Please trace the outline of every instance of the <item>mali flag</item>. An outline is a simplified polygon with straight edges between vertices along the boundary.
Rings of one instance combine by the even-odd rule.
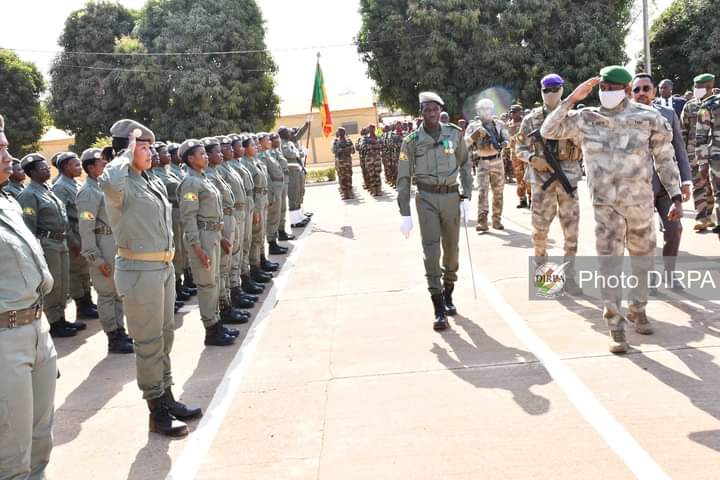
[[[323,134],[325,137],[329,137],[333,132],[332,120],[326,91],[321,68],[318,61],[316,69],[311,106],[313,108],[318,108],[320,111]]]

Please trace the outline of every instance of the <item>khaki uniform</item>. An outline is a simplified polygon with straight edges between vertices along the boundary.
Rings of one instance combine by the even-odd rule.
[[[234,170],[242,179],[246,194],[244,235],[242,250],[238,258],[233,261],[233,271],[236,273],[231,273],[232,277],[249,274],[250,270],[250,252],[252,244],[253,216],[255,204],[254,182],[251,173],[242,163],[240,159],[234,158],[228,162]]]
[[[681,114],[681,118],[682,130],[686,145],[686,148],[691,169],[693,186],[693,198],[697,221],[702,221],[709,220],[712,214],[715,202],[714,201],[712,188],[709,182],[699,174],[699,166],[695,152],[696,148],[696,129],[698,117],[698,113],[700,109],[700,101],[693,98],[686,103]]]
[[[345,141],[337,138],[333,141],[332,147],[332,151],[335,157],[336,168],[338,175],[339,190],[343,199],[350,198],[353,196],[352,185],[352,156],[355,152],[354,144],[346,137]]]
[[[244,244],[245,244],[245,234],[247,219],[247,196],[242,176],[231,165],[232,159],[216,167],[218,173],[230,187],[234,196],[235,202],[233,210],[235,228],[232,255],[230,262],[229,282],[226,286],[226,295],[229,295],[229,288],[240,287],[241,264]]]
[[[517,137],[516,157],[526,164],[525,179],[530,185],[532,190],[532,217],[534,253],[536,257],[547,257],[547,239],[551,223],[557,214],[563,231],[565,258],[575,257],[577,253],[579,226],[579,203],[577,195],[566,192],[559,181],[555,181],[545,190],[541,187],[552,175],[548,172],[539,172],[529,164],[532,157],[546,158],[542,143],[530,137],[531,133],[541,128],[546,116],[549,112],[543,107],[537,107],[523,119]],[[548,147],[553,149],[571,186],[575,188],[582,175],[579,161],[581,153],[580,148],[573,139],[563,139],[556,142],[547,142]]]
[[[180,184],[180,209],[184,235],[184,239],[190,267],[193,273],[193,279],[198,289],[198,300],[201,319],[206,329],[218,322],[218,304],[221,281],[220,276],[220,241],[223,234],[223,221],[224,215],[222,203],[223,199],[222,195],[205,174],[191,169]],[[193,250],[192,245],[199,245],[210,260],[209,268],[205,268]]]
[[[602,274],[620,275],[620,263],[617,259],[623,256],[626,247],[631,256],[642,257],[634,260],[633,272],[640,280],[638,287],[631,292],[630,311],[635,314],[644,312],[647,302],[647,271],[655,254],[656,238],[653,201],[654,195],[652,184],[653,162],[659,178],[671,198],[680,196],[680,177],[671,142],[672,134],[671,126],[658,111],[651,107],[626,100],[614,110],[593,107],[572,111],[573,104],[565,101],[547,117],[541,128],[542,137],[550,139],[571,139],[581,145],[587,171],[587,179],[593,203],[596,226],[595,230],[597,255],[609,257],[601,263]],[[621,311],[621,290],[608,288],[603,290],[604,316],[610,330],[622,330],[624,321]]]
[[[501,150],[497,149],[489,140],[491,134],[495,137],[499,145],[509,140],[509,135],[505,124],[498,120],[493,120],[491,124],[484,125],[482,121],[478,119],[471,122],[466,129],[465,140],[468,146],[475,145],[478,159],[477,175],[478,193],[478,224],[487,224],[489,210],[488,205],[489,190],[492,189],[493,196],[492,209],[492,217],[494,222],[499,222],[502,216],[504,183],[504,165],[501,156]]]
[[[415,199],[424,255],[424,262],[428,287],[431,294],[442,293],[441,278],[444,283],[453,284],[457,279],[457,272],[459,264],[458,249],[460,222],[460,197],[458,185],[458,174],[462,185],[462,192],[469,200],[472,190],[471,164],[468,158],[467,149],[459,128],[451,124],[441,124],[438,139],[434,139],[422,126],[404,138],[399,159],[398,192],[398,205],[402,216],[410,216],[411,178],[415,177],[418,190]],[[442,252],[442,269],[440,264]]]
[[[183,177],[179,177],[175,172],[179,172],[184,173],[180,168],[172,168],[173,163],[166,167],[161,166],[153,168],[151,171],[160,182],[162,182],[167,193],[168,200],[172,207],[172,216],[173,234],[176,245],[176,251],[173,260],[176,282],[179,281],[187,265],[187,261],[184,248],[179,246],[182,242],[183,233],[179,207],[179,186]]]
[[[304,187],[304,178],[301,154],[297,147],[292,141],[282,139],[281,143],[282,153],[288,162],[289,179],[288,192],[288,210],[293,211],[300,210],[302,203],[302,199]]]
[[[261,258],[264,254],[264,248],[266,236],[266,232],[268,205],[268,177],[263,162],[256,157],[252,158],[245,156],[241,160],[242,164],[250,172],[254,186],[254,213],[260,215],[260,221],[256,224],[252,222],[252,241],[249,253],[249,263],[251,267],[258,267],[261,262]]]
[[[79,254],[81,247],[81,241],[79,231],[78,209],[76,203],[77,194],[80,188],[80,184],[73,179],[61,174],[58,179],[52,187],[53,193],[62,201],[65,206],[69,224],[69,227],[66,240],[69,248],[69,293],[72,298],[77,300],[90,293],[91,288],[89,267],[85,257]],[[72,250],[78,251],[77,256]]]
[[[277,241],[278,233],[280,226],[280,217],[282,205],[282,198],[284,183],[284,176],[282,166],[272,154],[272,150],[260,151],[257,158],[262,161],[266,170],[268,181],[268,206],[267,227],[266,237],[268,242]]]
[[[516,191],[519,199],[522,200],[531,195],[531,191],[525,179],[525,174],[526,164],[517,154],[517,135],[520,131],[522,122],[517,122],[511,119],[507,124],[507,126],[509,137],[509,146],[505,149],[510,158],[513,174],[516,181]]]
[[[3,191],[11,196],[16,199],[20,194],[24,188],[24,184],[9,180],[6,185],[2,189]]]
[[[55,347],[49,333],[48,323],[39,317],[31,323],[10,328],[0,326],[0,436],[0,480],[28,479],[41,480],[51,455],[55,389],[57,372]],[[7,194],[0,193],[0,264],[6,266],[0,288],[0,317],[12,311],[21,311],[40,304],[44,295],[49,294],[54,282],[37,240],[23,222],[23,216],[19,204]]]
[[[104,331],[108,333],[124,327],[124,311],[122,300],[116,290],[113,267],[117,250],[105,204],[104,195],[96,180],[88,177],[85,183],[80,189],[77,196],[77,205],[79,220],[79,231],[81,239],[82,249],[81,253],[90,266],[90,275],[98,295],[98,315]],[[98,268],[104,264],[111,266],[111,275],[106,278]]]
[[[23,217],[27,226],[34,235],[39,238],[49,270],[54,280],[53,288],[45,297],[43,306],[46,317],[51,324],[64,319],[67,300],[69,279],[69,258],[65,235],[69,228],[66,211],[64,205],[46,185],[31,181],[18,198],[19,203],[23,210]]]
[[[279,225],[279,230],[284,232],[286,229],[288,202],[289,174],[289,165],[287,160],[282,153],[282,147],[277,148],[272,150],[271,153],[280,165],[283,173],[283,188],[281,196],[281,207]]]
[[[708,98],[703,101],[697,115],[695,157],[698,165],[704,165],[709,164],[709,173],[714,194],[715,205],[718,205],[718,213],[720,213],[720,95],[716,95]],[[720,215],[717,220],[720,222]]]
[[[237,227],[235,213],[234,214],[235,197],[231,188],[221,175],[219,171],[220,166],[209,166],[206,170],[206,174],[220,194],[222,199],[223,220],[222,238],[228,241],[235,247]],[[229,253],[225,253],[221,246],[220,250],[219,275],[218,293],[220,310],[231,305],[230,294],[230,275],[231,271],[233,250]]]
[[[139,173],[131,168],[132,151],[128,150],[107,165],[97,182],[105,195],[105,204],[118,252],[115,262],[114,277],[116,288],[125,308],[129,336],[134,339],[138,385],[145,399],[155,399],[161,397],[166,389],[172,386],[170,354],[174,340],[175,275],[172,260],[174,249],[172,225],[172,208],[165,194],[164,186],[145,172]]]

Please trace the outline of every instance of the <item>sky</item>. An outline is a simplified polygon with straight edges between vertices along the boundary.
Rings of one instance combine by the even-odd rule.
[[[266,22],[266,43],[280,69],[276,77],[276,91],[280,97],[282,114],[297,114],[309,111],[317,54],[321,53],[320,60],[331,108],[336,109],[370,106],[373,100],[372,81],[366,76],[366,67],[359,57],[355,46],[351,45],[360,27],[359,0],[257,0]],[[65,19],[72,11],[82,8],[87,0],[16,0],[4,13],[3,24],[0,30],[0,47],[23,49],[17,52],[23,59],[33,61],[47,75],[53,57],[58,48],[57,41],[62,31]],[[642,17],[636,8],[635,21],[628,36],[627,56],[633,60],[642,48]],[[649,0],[651,14],[653,18],[670,4],[672,0]],[[130,8],[140,8],[147,0],[120,0],[120,3]],[[323,22],[320,26],[318,12],[322,12]]]

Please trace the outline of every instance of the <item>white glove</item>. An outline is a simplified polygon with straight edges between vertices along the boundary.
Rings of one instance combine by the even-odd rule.
[[[401,219],[402,217],[400,228],[401,233],[405,236],[406,239],[408,239],[410,235],[410,233],[413,227],[412,217],[410,216],[402,216]]]
[[[468,199],[463,199],[460,204],[460,208],[461,218],[465,221],[469,220],[470,219],[470,215],[471,201]]]

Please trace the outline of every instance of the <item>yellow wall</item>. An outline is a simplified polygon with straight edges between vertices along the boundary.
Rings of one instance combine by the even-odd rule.
[[[376,110],[373,106],[365,108],[332,111],[333,133],[330,137],[326,138],[322,135],[322,129],[319,112],[313,112],[311,123],[308,165],[321,164],[334,164],[334,157],[331,152],[331,148],[335,130],[344,123],[358,122],[358,134],[347,135],[355,144],[361,129],[369,124],[376,124]],[[301,127],[309,114],[300,114],[298,115],[289,115],[278,118],[274,130],[275,132],[280,126],[293,127]],[[307,135],[300,141],[304,147],[307,142]],[[359,162],[356,154],[353,158],[355,163]]]

